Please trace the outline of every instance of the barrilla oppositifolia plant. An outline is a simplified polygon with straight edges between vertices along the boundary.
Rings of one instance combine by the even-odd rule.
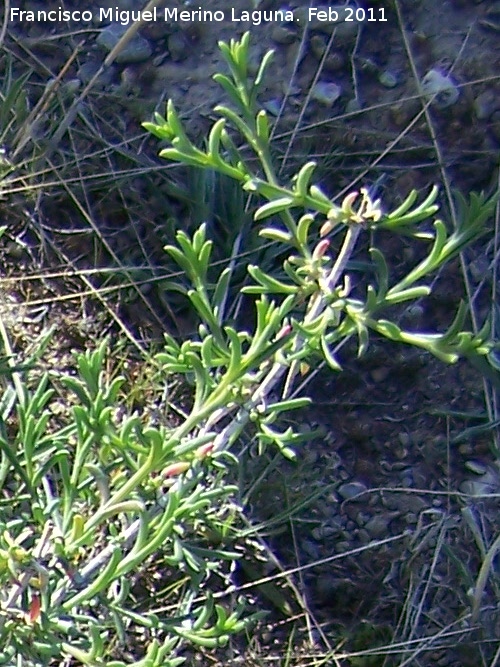
[[[259,229],[262,238],[280,245],[279,255],[287,257],[275,273],[265,272],[255,264],[247,267],[251,281],[241,291],[255,297],[256,330],[238,330],[228,325],[228,295],[235,258],[211,283],[207,276],[212,246],[202,225],[191,240],[182,230],[177,233],[178,245],[165,248],[184,271],[189,285],[184,289],[200,319],[199,336],[180,345],[167,335],[165,351],[158,356],[165,369],[195,377],[197,414],[206,422],[203,432],[231,414],[231,420],[216,437],[216,448],[224,447],[236,438],[248,418],[258,424],[260,437],[285,448],[295,435],[272,430],[271,424],[280,412],[305,403],[303,399],[290,400],[294,378],[306,372],[312,359],[322,359],[338,370],[336,350],[348,337],[357,336],[359,356],[367,350],[370,332],[427,350],[445,362],[455,362],[460,356],[473,357],[488,355],[492,348],[487,324],[477,333],[462,330],[468,313],[462,304],[446,333],[408,332],[382,314],[391,307],[427,296],[431,289],[423,281],[485,232],[485,223],[496,201],[472,193],[468,202],[458,194],[460,215],[455,228],[450,234],[442,220],[434,220],[432,231],[423,231],[419,224],[436,214],[436,187],[418,204],[415,190],[395,210],[387,213],[369,187],[348,193],[339,207],[311,180],[316,166],[313,161],[306,163],[286,185],[280,182],[271,155],[271,129],[267,113],[258,107],[258,96],[272,51],[264,57],[253,81],[248,76],[249,33],[240,40],[219,44],[231,74],[214,76],[229,98],[231,106],[218,105],[214,110],[222,117],[213,124],[203,150],[191,143],[171,100],[167,105],[166,118],[157,113],[154,122],[143,122],[145,128],[170,145],[159,153],[166,159],[220,173],[235,180],[258,201],[254,215],[255,225],[270,219],[270,224]],[[391,284],[389,268],[382,252],[374,246],[369,249],[375,279],[366,285],[365,297],[352,297],[348,266],[361,238],[368,232],[385,230],[425,241],[429,249],[426,257],[402,278]],[[269,396],[281,387],[281,400],[269,404]],[[331,236],[341,237],[340,247],[332,253]],[[250,167],[249,150],[257,160],[257,167]]]
[[[395,210],[387,213],[369,187],[348,194],[339,207],[312,181],[315,165],[309,161],[289,183],[280,183],[271,155],[271,130],[266,113],[258,109],[258,95],[270,54],[265,57],[254,80],[248,77],[249,34],[238,41],[220,45],[231,75],[216,74],[233,107],[217,106],[221,118],[213,125],[204,150],[192,145],[170,101],[165,119],[159,116],[145,127],[170,146],[161,152],[165,158],[234,178],[257,204],[254,222],[271,221],[259,231],[265,243],[276,243],[283,264],[267,272],[257,265],[249,265],[244,304],[255,309],[252,317],[239,318],[230,297],[237,252],[223,269],[211,266],[212,243],[203,224],[192,236],[179,230],[176,244],[165,247],[185,275],[176,288],[184,291],[200,321],[196,335],[180,341],[167,334],[163,348],[149,363],[149,386],[166,391],[173,376],[184,375],[194,394],[181,419],[172,424],[124,409],[124,377],[105,371],[107,344],[78,356],[76,373],[29,375],[37,357],[20,364],[13,357],[4,326],[0,328],[6,358],[0,407],[0,479],[2,490],[0,525],[0,663],[22,665],[76,663],[86,665],[173,667],[183,662],[186,645],[218,648],[260,616],[246,617],[242,599],[229,608],[227,600],[229,565],[239,557],[232,544],[238,512],[234,487],[227,482],[227,468],[235,458],[229,449],[249,422],[261,448],[275,444],[290,457],[298,437],[291,429],[279,430],[279,414],[308,404],[308,399],[292,395],[297,378],[302,382],[313,364],[322,359],[338,370],[337,350],[348,338],[357,338],[360,355],[368,348],[370,332],[427,350],[447,363],[462,356],[485,357],[492,348],[487,325],[478,334],[462,330],[468,313],[461,306],[447,333],[408,332],[382,314],[392,306],[424,297],[431,291],[424,281],[483,232],[494,202],[472,194],[468,203],[461,198],[461,216],[451,234],[439,219],[423,232],[419,225],[437,212],[435,188],[419,205],[415,191]],[[350,289],[349,263],[364,234],[374,230],[403,233],[428,244],[428,255],[403,277],[393,283],[382,251],[370,248],[374,278],[362,296]],[[63,392],[70,409],[56,411],[57,391]],[[249,150],[256,155],[258,167],[250,167]],[[160,604],[160,584],[168,591]],[[157,574],[169,571],[168,582]],[[215,577],[219,591],[210,591]]]

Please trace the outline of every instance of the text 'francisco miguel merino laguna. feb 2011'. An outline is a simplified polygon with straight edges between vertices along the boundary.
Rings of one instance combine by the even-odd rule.
[[[99,24],[113,22],[126,26],[135,22],[151,22],[162,21],[172,23],[180,23],[199,22],[204,23],[219,22],[248,23],[257,26],[263,23],[326,23],[372,21],[386,21],[383,8],[373,9],[356,8],[351,6],[331,8],[322,6],[321,8],[311,7],[300,10],[267,10],[239,11],[233,7],[225,10],[183,9],[168,7],[161,10],[155,7],[150,10],[122,10],[118,7],[112,8],[99,8],[92,10],[68,10],[61,7],[50,10],[22,10],[16,6],[9,9],[9,19],[13,22],[57,22],[70,21]]]

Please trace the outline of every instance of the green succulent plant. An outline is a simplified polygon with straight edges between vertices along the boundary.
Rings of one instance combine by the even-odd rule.
[[[254,79],[249,79],[249,34],[220,47],[231,73],[215,75],[232,104],[215,108],[221,118],[214,123],[203,149],[192,144],[171,101],[165,115],[143,125],[169,146],[160,152],[164,158],[230,178],[254,198],[253,222],[264,244],[272,243],[281,266],[249,264],[243,293],[254,312],[242,324],[231,309],[231,286],[239,255],[236,251],[227,265],[213,263],[214,242],[203,223],[192,234],[179,229],[174,242],[164,248],[181,269],[182,288],[199,320],[196,333],[183,339],[167,334],[161,350],[147,361],[149,384],[164,396],[174,376],[183,376],[192,394],[180,418],[174,421],[123,410],[125,376],[107,373],[108,342],[77,356],[74,373],[40,373],[27,382],[32,360],[20,365],[13,357],[5,327],[0,327],[5,356],[0,405],[0,480],[3,491],[0,519],[0,663],[26,666],[74,661],[84,665],[175,667],[183,662],[186,646],[218,649],[263,616],[249,613],[243,599],[220,601],[234,592],[229,580],[230,567],[240,556],[233,543],[239,510],[236,487],[228,482],[228,468],[237,462],[231,447],[245,429],[251,430],[261,450],[275,444],[288,457],[301,436],[279,424],[282,413],[308,405],[308,398],[292,395],[295,385],[319,358],[339,370],[337,350],[347,338],[357,338],[359,355],[367,350],[371,333],[424,349],[449,363],[462,356],[485,359],[493,348],[487,324],[478,334],[465,330],[466,308],[462,305],[446,333],[409,332],[385,315],[392,307],[430,294],[429,277],[483,232],[495,200],[473,195],[463,204],[458,226],[450,232],[439,218],[423,231],[420,224],[436,214],[436,187],[419,203],[416,191],[394,210],[387,212],[368,187],[348,194],[338,206],[312,181],[316,164],[308,161],[289,182],[281,183],[272,160],[270,120],[258,104],[259,93],[271,54],[266,54]],[[392,280],[388,262],[379,248],[370,248],[373,273],[363,292],[351,290],[348,265],[361,239],[378,230],[409,235],[428,246],[427,256],[399,280]],[[134,586],[146,582],[152,563],[173,573],[168,585],[176,603],[141,607]],[[59,414],[53,401],[61,391],[69,406]],[[210,591],[213,576],[222,590]],[[244,159],[250,149],[258,161]]]

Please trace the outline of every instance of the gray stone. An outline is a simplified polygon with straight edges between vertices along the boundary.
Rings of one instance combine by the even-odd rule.
[[[326,106],[332,107],[341,95],[341,87],[333,82],[320,82],[316,83],[312,90],[311,97],[318,102]]]
[[[271,39],[277,44],[284,45],[288,45],[292,43],[297,40],[297,35],[290,29],[284,26],[275,26],[271,33]]]
[[[77,77],[83,82],[81,83],[87,84],[95,75],[100,68],[100,64],[96,62],[92,61],[87,61],[81,65],[77,72]]]
[[[348,541],[340,541],[335,544],[335,551],[340,554],[342,553],[346,553],[350,551],[352,547],[352,544]]]
[[[315,7],[316,13],[310,16],[308,7],[300,7],[295,10],[295,16],[302,27],[307,25],[310,30],[320,32],[329,36],[334,33],[333,42],[334,47],[348,48],[349,46],[353,46],[357,39],[358,31],[362,29],[363,22],[353,20],[347,21],[344,19],[349,18],[349,13],[345,5],[321,5]],[[328,20],[330,16],[335,20]],[[322,19],[326,16],[326,20]],[[321,20],[317,17],[320,16]]]
[[[411,437],[409,433],[405,431],[400,431],[398,434],[398,439],[400,443],[403,447],[407,447],[411,445]]]
[[[362,545],[366,545],[370,543],[372,539],[368,531],[364,529],[359,530],[359,531],[357,536],[359,541]]]
[[[362,109],[362,105],[359,99],[358,98],[354,98],[350,100],[349,100],[346,105],[346,113],[354,113],[359,111]]]
[[[479,481],[466,480],[460,484],[459,488],[460,492],[472,496],[476,496],[486,494],[491,492],[491,488],[486,485],[484,485]]]
[[[341,526],[329,525],[328,524],[314,528],[312,532],[312,537],[317,541],[321,541],[343,532]]]
[[[346,58],[340,51],[336,51],[328,54],[328,55],[323,62],[323,70],[330,72],[338,72],[342,70],[346,67]]]
[[[323,604],[331,603],[333,600],[335,592],[334,583],[332,577],[327,574],[322,574],[316,578],[314,583],[315,591],[316,596],[319,602]]]
[[[301,544],[302,551],[313,560],[317,560],[320,555],[318,547],[313,541],[308,539],[304,539]]]
[[[430,98],[432,105],[440,109],[444,109],[451,106],[457,102],[460,94],[458,89],[452,78],[436,69],[430,69],[422,80],[422,91],[426,97]]]
[[[85,85],[93,78],[100,68],[100,63],[90,60],[86,62],[78,69],[77,74],[78,79]],[[94,85],[98,88],[102,88],[112,84],[116,75],[116,68],[113,64],[111,67],[105,68]]]
[[[330,49],[327,53],[329,41],[327,37],[323,35],[312,35],[310,42],[309,49],[315,58],[322,61],[322,66],[324,71],[333,72],[338,72],[346,67],[346,56],[339,50],[334,51]]]
[[[493,89],[487,89],[478,95],[475,100],[473,106],[476,117],[480,120],[486,120],[490,118],[494,112],[500,109],[500,96],[499,92]]]
[[[116,63],[134,63],[146,61],[152,54],[152,48],[148,41],[138,34],[135,34],[129,42],[116,57]],[[102,30],[96,41],[102,47],[110,53],[124,34],[127,31],[128,27],[117,23],[113,23]]]
[[[478,475],[484,475],[487,471],[487,466],[483,463],[479,461],[475,460],[469,460],[465,462],[465,467],[470,471]]]
[[[361,482],[354,481],[346,483],[340,486],[338,490],[339,495],[345,500],[352,500],[358,496],[365,493],[367,491],[367,487]]]
[[[78,78],[72,78],[65,82],[62,87],[62,91],[64,95],[75,95],[80,88],[82,81]]]
[[[346,49],[355,45],[358,34],[362,27],[362,23],[358,21],[353,21],[351,22],[345,22],[338,24],[334,27],[335,33],[333,39],[333,44],[335,48],[341,48]]]
[[[414,485],[414,480],[413,475],[411,469],[406,469],[408,470],[405,470],[401,480],[401,486],[404,488],[412,488]]]
[[[383,536],[387,536],[389,532],[387,519],[383,514],[379,514],[374,516],[366,523],[364,528],[369,534],[373,539],[379,538]]]
[[[390,367],[386,366],[381,366],[376,368],[375,368],[370,371],[370,377],[375,383],[379,383],[385,381],[388,377],[390,373]]]
[[[363,527],[368,520],[370,515],[365,512],[361,511],[358,511],[354,516],[354,521],[359,528]]]
[[[363,74],[372,75],[378,74],[379,70],[379,66],[377,64],[372,58],[362,57],[357,57],[355,60],[355,65],[357,70]]]
[[[273,98],[263,103],[264,108],[271,116],[278,117],[281,109],[282,103],[278,98]],[[318,459],[318,453],[314,451],[315,458]],[[311,462],[309,459],[308,461],[310,464]]]
[[[190,53],[187,42],[185,37],[181,31],[176,31],[169,36],[167,40],[167,44],[170,57],[174,62],[180,62],[186,59]]]
[[[485,474],[480,477],[473,480],[465,480],[460,486],[460,491],[469,495],[474,496],[487,495],[500,492],[500,485],[498,477],[492,470],[488,470]]]
[[[399,83],[399,78],[392,71],[386,70],[379,74],[378,79],[381,84],[385,87],[390,89],[396,87]]]
[[[318,60],[322,59],[326,51],[328,44],[328,39],[323,35],[313,35],[310,40],[309,49],[313,56]]]
[[[419,496],[412,494],[407,495],[400,493],[388,493],[384,495],[383,500],[384,504],[388,509],[397,511],[404,513],[412,512],[418,514],[423,510],[428,507],[428,503]]]

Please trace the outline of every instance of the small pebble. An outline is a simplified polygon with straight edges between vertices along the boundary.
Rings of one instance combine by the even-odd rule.
[[[460,491],[472,496],[485,495],[499,492],[499,481],[496,476],[491,471],[487,471],[482,477],[477,479],[464,481],[460,486]]]
[[[344,22],[336,25],[334,38],[333,41],[333,46],[336,48],[341,48],[345,50],[353,46],[356,42],[358,34],[362,27],[362,22],[358,21],[351,21],[349,22]]]
[[[338,52],[330,52],[327,56],[323,62],[323,67],[325,71],[332,72],[338,72],[346,67],[346,58],[342,53]]]
[[[325,36],[321,35],[312,35],[309,46],[310,51],[317,60],[321,60],[324,55],[328,45],[328,40]]]
[[[480,120],[488,120],[496,110],[500,109],[500,94],[496,90],[488,89],[479,94],[475,100],[473,106],[476,117]]]
[[[26,246],[16,242],[12,241],[7,244],[6,249],[7,254],[14,259],[21,259],[25,255],[26,251]]]
[[[362,545],[366,545],[370,543],[372,539],[368,531],[364,529],[359,530],[359,531],[357,536],[359,541]]]
[[[401,482],[401,486],[404,488],[412,488],[414,485],[414,480],[411,471],[407,472],[402,478]]]
[[[82,81],[78,78],[73,78],[63,83],[61,91],[64,95],[74,95],[78,91],[81,86]]]
[[[407,307],[404,312],[402,317],[402,321],[406,324],[411,325],[417,325],[421,323],[423,318],[425,314],[425,309],[421,304],[415,303]]]
[[[352,544],[348,541],[340,541],[335,544],[335,551],[338,553],[346,553],[352,549]]]
[[[95,76],[101,67],[101,63],[96,62],[89,60],[79,68],[76,74],[80,81],[85,85]],[[98,88],[103,88],[112,84],[116,76],[116,69],[114,65],[111,65],[111,67],[107,67],[100,75],[94,85]]]
[[[335,535],[338,535],[341,529],[332,525],[322,525],[324,526],[319,526],[313,529],[312,533],[312,537],[317,541],[321,541],[329,538]]]
[[[120,76],[121,88],[123,92],[139,92],[136,69],[132,66],[124,68]]]
[[[361,494],[363,494],[367,491],[367,487],[363,483],[354,481],[346,483],[340,486],[338,490],[339,495],[345,500],[352,500]]]
[[[307,555],[314,560],[318,559],[320,555],[318,547],[313,541],[308,539],[304,539],[301,544],[302,551]]]
[[[405,431],[400,431],[398,434],[398,439],[400,443],[403,447],[407,447],[411,445],[411,438],[410,434]]]
[[[290,29],[284,26],[275,26],[271,33],[271,39],[277,44],[284,45],[288,45],[296,41],[297,37],[296,33]]]
[[[365,512],[361,511],[356,514],[355,519],[355,523],[356,523],[358,527],[364,527],[369,518],[369,515]]]
[[[365,529],[373,539],[376,539],[388,535],[389,531],[387,520],[384,516],[380,515],[374,515],[365,525]]]
[[[315,591],[319,602],[325,604],[332,600],[334,593],[334,585],[330,576],[326,575],[319,575],[315,580]]]
[[[480,256],[470,262],[470,272],[473,278],[480,281],[487,278],[489,270],[489,259],[485,256]]]
[[[372,379],[375,383],[379,383],[386,380],[390,373],[390,368],[386,366],[382,366],[371,370],[370,375]]]
[[[420,497],[413,494],[406,495],[399,493],[386,493],[383,498],[383,504],[389,509],[405,513],[411,512],[417,514],[423,510],[429,505]]]
[[[362,106],[358,98],[353,98],[347,102],[345,111],[347,112],[345,113],[354,113],[361,110]]]
[[[275,98],[262,103],[264,108],[270,115],[274,117],[278,117],[280,112],[281,106],[281,101]]]
[[[456,103],[459,97],[459,90],[453,80],[449,76],[445,75],[436,69],[430,69],[422,80],[422,90],[425,95],[432,99],[432,104],[439,109],[444,109],[451,106]]]
[[[473,480],[467,480],[460,484],[459,489],[462,493],[472,496],[476,496],[485,495],[491,493],[493,490],[490,485],[484,483],[480,481]]]
[[[129,42],[116,57],[115,61],[118,63],[134,63],[146,61],[152,54],[152,48],[148,41],[138,34],[135,34]],[[103,29],[97,38],[96,42],[110,53],[129,27],[117,23],[113,23]]]
[[[465,468],[477,475],[484,475],[487,471],[487,466],[481,462],[476,460],[469,460],[465,462]]]
[[[358,57],[355,62],[357,70],[365,74],[377,74],[379,70],[378,66],[373,59],[364,57]]]
[[[397,76],[393,73],[387,70],[381,72],[378,77],[378,81],[385,87],[391,89],[395,87],[399,84],[399,80]]]
[[[389,115],[392,122],[398,128],[403,128],[409,123],[420,110],[419,105],[417,100],[403,100],[390,106]],[[407,190],[404,195],[407,196],[408,192]]]
[[[180,30],[170,34],[167,40],[167,46],[170,57],[173,62],[180,62],[186,59],[191,54],[187,42],[186,38]]]
[[[318,82],[312,89],[311,97],[322,105],[332,107],[341,95],[341,87],[333,82]]]

